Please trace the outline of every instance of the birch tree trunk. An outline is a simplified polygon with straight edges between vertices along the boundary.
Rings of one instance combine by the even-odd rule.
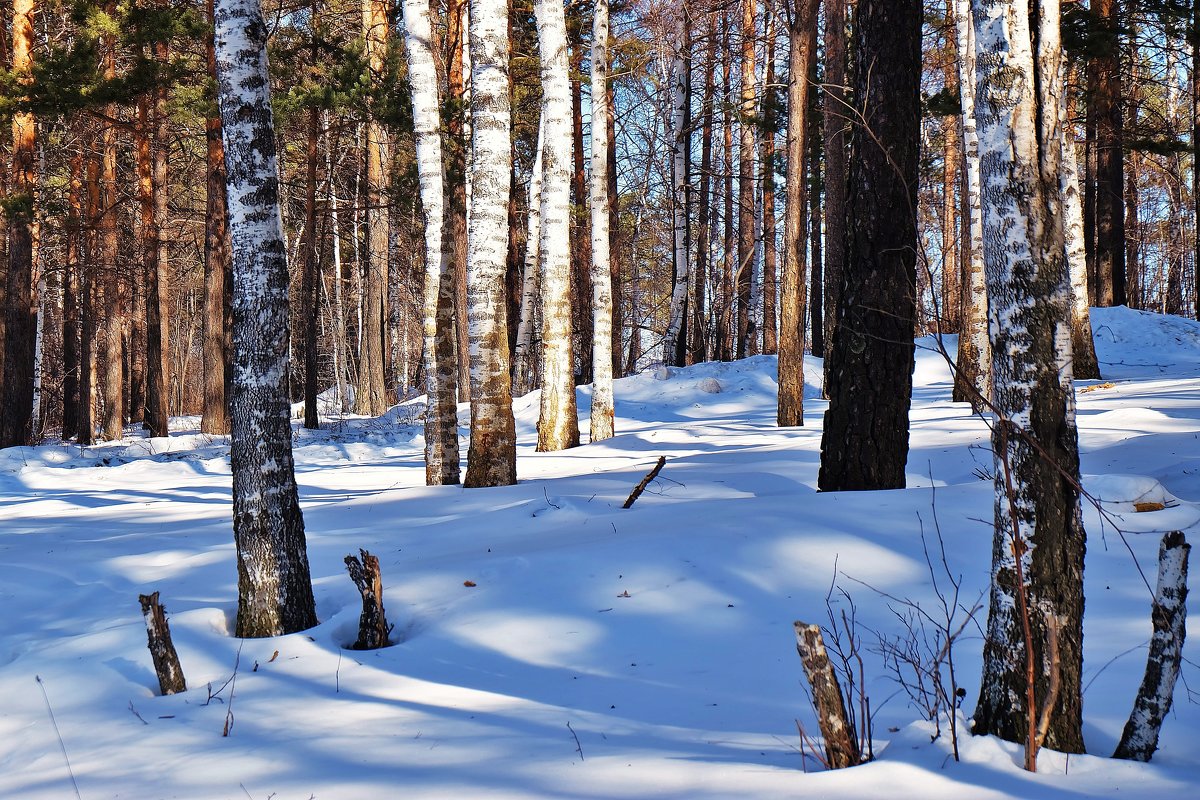
[[[701,154],[700,158],[695,266],[692,272],[690,340],[688,359],[689,364],[704,362],[708,356],[706,338],[711,332],[706,330],[706,289],[714,250],[712,246],[713,210],[716,194],[710,190],[713,184],[712,174],[714,118],[715,72],[717,56],[717,16],[710,15],[707,32],[708,44],[705,60],[701,107]]]
[[[428,404],[425,421],[426,480],[428,485],[452,485],[460,482],[457,424],[457,366],[455,362],[454,291],[451,248],[445,246],[445,177],[440,129],[440,95],[433,53],[429,2],[425,0],[405,0],[404,13],[409,72],[412,94],[415,146],[422,205],[425,219],[425,271],[422,321],[425,383]]]
[[[803,425],[805,301],[806,297],[805,274],[806,231],[804,225],[807,199],[804,168],[808,127],[808,87],[809,67],[816,51],[817,0],[796,0],[789,14],[789,113],[787,129],[787,155],[789,167],[786,182],[787,203],[784,230],[784,268],[781,276],[780,299],[781,321],[778,345],[778,381],[777,422],[780,427]]]
[[[288,396],[288,269],[279,204],[279,186],[266,52],[267,30],[258,0],[215,0],[215,48],[227,174],[227,196],[234,276],[233,295],[234,381],[231,401],[234,531],[239,579],[239,603],[235,635],[242,637],[274,636],[305,629],[317,624],[301,512],[294,475]]]
[[[384,331],[388,266],[388,222],[389,212],[387,203],[389,150],[387,133],[375,116],[375,110],[370,108],[370,116],[365,127],[367,202],[367,257],[363,290],[363,327],[358,385],[355,400],[357,413],[372,416],[383,415],[389,405],[385,379]],[[388,38],[387,5],[381,0],[363,0],[362,14],[368,71],[373,80],[382,79]]]
[[[6,280],[2,368],[3,385],[0,400],[0,448],[30,443],[36,421],[32,417],[36,338],[37,298],[33,289],[34,255],[33,227],[36,184],[35,158],[36,146],[36,129],[34,116],[26,111],[12,114],[12,173],[5,213],[9,232],[8,265]],[[12,21],[13,27],[12,69],[21,83],[27,83],[33,63],[35,0],[14,0]]]
[[[614,436],[613,358],[612,349],[613,291],[609,244],[609,151],[607,122],[610,102],[608,83],[609,0],[595,0],[594,7],[591,73],[591,100],[592,112],[590,198],[591,210],[591,259],[594,319],[592,368],[593,376],[590,421],[590,441],[595,442]]]
[[[980,694],[973,731],[1027,744],[1027,754],[1038,747],[1037,720],[1054,684],[1059,686],[1044,744],[1064,752],[1082,752],[1081,693],[1084,538],[1078,491],[1079,465],[1072,385],[1070,333],[1071,294],[1060,206],[1062,68],[1058,0],[973,0],[974,25],[978,50],[976,118],[979,126],[984,235],[996,416],[993,435],[995,458],[995,523],[989,612]],[[1048,646],[1050,627],[1057,628],[1057,647]]]
[[[544,135],[540,257],[542,266],[542,388],[537,449],[542,452],[562,450],[580,444],[573,374],[571,314],[570,202],[571,130],[571,100],[568,73],[566,28],[562,4],[557,0],[537,0],[535,7],[537,21],[543,95],[542,120]]]
[[[540,266],[541,194],[543,169],[544,127],[539,117],[538,136],[528,191],[528,216],[525,263],[523,272],[520,314],[514,354],[514,395],[522,396],[532,390],[534,374],[532,340]]]
[[[470,11],[471,104],[472,138],[469,181],[471,188],[467,242],[470,360],[471,433],[465,487],[510,485],[516,483],[515,428],[512,407],[504,285],[508,240],[507,225],[511,167],[508,15],[505,0],[472,0]]]
[[[688,110],[687,83],[688,54],[686,45],[689,24],[685,11],[678,9],[675,33],[677,44],[670,72],[671,98],[671,123],[670,127],[671,147],[673,284],[669,309],[668,325],[663,346],[663,363],[682,366],[679,356],[681,337],[684,333],[684,319],[689,280],[689,257],[686,249],[687,165],[685,156],[687,141],[686,122]]]
[[[959,83],[962,108],[964,191],[963,289],[964,293],[962,330],[959,339],[952,399],[956,402],[970,402],[976,412],[982,411],[991,400],[990,343],[988,337],[987,306],[987,289],[983,258],[983,235],[980,178],[979,145],[975,112],[975,73],[976,51],[971,0],[954,0],[955,24],[959,62]]]
[[[1067,262],[1072,290],[1071,312],[1072,332],[1073,374],[1076,379],[1101,379],[1091,326],[1087,287],[1087,267],[1075,139],[1069,124],[1068,104],[1064,101],[1060,105],[1063,140],[1060,179],[1064,218],[1064,232]]]

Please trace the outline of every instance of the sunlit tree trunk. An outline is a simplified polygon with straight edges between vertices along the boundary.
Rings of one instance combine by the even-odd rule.
[[[555,451],[579,445],[579,435],[573,375],[571,312],[570,210],[571,114],[565,22],[562,5],[556,0],[539,0],[536,4],[543,98],[542,103],[542,122],[544,128],[540,258],[542,267],[542,388],[538,435],[538,451]]]
[[[955,402],[970,402],[976,411],[981,411],[991,399],[991,359],[987,317],[987,290],[983,259],[983,236],[980,179],[979,148],[975,109],[975,37],[970,0],[954,0],[955,26],[958,52],[960,97],[962,106],[964,195],[963,202],[962,292],[963,322],[959,340],[952,397]]]
[[[1060,688],[1050,714],[1046,745],[1060,751],[1082,753],[1081,696],[1084,536],[1079,503],[1079,465],[1072,385],[1070,323],[1071,294],[1060,205],[1062,75],[1058,0],[973,0],[977,48],[977,90],[984,233],[994,383],[995,523],[989,612],[980,695],[974,716],[974,732],[1028,743],[1053,680]],[[1049,645],[1049,627],[1057,628],[1055,653]]]
[[[1087,287],[1087,266],[1084,242],[1082,211],[1075,140],[1069,124],[1068,102],[1061,102],[1062,156],[1060,175],[1060,188],[1064,218],[1063,222],[1067,264],[1072,292],[1071,307],[1073,374],[1076,379],[1101,379],[1091,326]]]
[[[472,0],[470,13],[471,100],[472,138],[469,181],[471,188],[467,247],[470,354],[471,437],[464,485],[471,487],[510,485],[516,483],[515,428],[512,407],[504,285],[508,242],[507,224],[511,166],[508,14],[505,0]],[[570,142],[569,130],[560,139]],[[564,98],[569,110],[569,87]],[[569,343],[569,322],[566,334]]]
[[[742,0],[742,38],[738,188],[738,264],[736,276],[737,326],[735,357],[742,358],[757,351],[750,341],[757,336],[751,311],[751,290],[755,244],[755,177],[754,172],[755,150],[756,85],[755,64],[756,21],[756,0]],[[801,96],[806,103],[807,94]]]
[[[413,115],[417,165],[424,216],[425,264],[422,320],[425,384],[428,403],[425,422],[426,481],[428,485],[452,485],[460,482],[457,424],[457,366],[455,362],[454,289],[451,260],[452,253],[445,236],[445,176],[440,129],[440,95],[433,53],[429,3],[424,0],[405,0],[404,11],[410,83],[412,87]]]
[[[766,34],[763,98],[761,115],[763,133],[760,144],[760,160],[762,175],[762,224],[763,272],[762,281],[763,311],[762,352],[769,356],[778,352],[778,284],[775,205],[775,174],[777,109],[776,104],[777,91],[774,86],[776,79],[775,67],[777,28],[776,0],[766,0],[764,29]]]
[[[234,381],[231,402],[232,434],[233,516],[240,596],[235,634],[240,637],[276,636],[309,628],[317,623],[301,512],[294,475],[288,395],[288,269],[279,200],[279,186],[266,50],[268,30],[258,0],[215,0],[215,49],[227,176],[227,196],[234,279],[233,294]]]
[[[594,9],[591,84],[592,119],[590,200],[592,245],[591,250],[594,325],[592,369],[593,385],[590,414],[590,440],[594,442],[612,437],[614,432],[613,361],[612,355],[613,291],[609,244],[609,154],[607,122],[610,102],[608,80],[609,9],[607,0],[595,0]]]
[[[387,410],[389,404],[385,378],[385,358],[384,349],[388,271],[388,182],[389,146],[387,133],[372,109],[365,128],[367,206],[367,251],[363,293],[363,330],[355,406],[358,413],[378,417]],[[365,56],[369,73],[374,81],[382,80],[388,38],[387,5],[383,0],[363,0],[363,26],[366,49]]]
[[[101,180],[103,212],[99,223],[100,249],[99,265],[102,272],[104,287],[104,315],[103,336],[104,358],[103,393],[104,400],[103,437],[108,441],[122,438],[126,414],[124,383],[124,336],[129,323],[124,276],[119,256],[118,202],[119,190],[117,183],[118,155],[117,131],[114,124],[106,122],[101,134],[102,161]],[[106,78],[112,79],[116,76],[115,57],[115,37],[107,35],[103,47],[103,68]],[[104,111],[109,121],[117,119],[116,106],[110,103]]]
[[[203,399],[201,431],[209,434],[222,435],[230,433],[228,398],[232,376],[231,268],[228,241],[224,155],[220,116],[205,119],[206,143],[206,200],[204,254],[204,307],[202,336],[203,342]],[[206,37],[206,51],[210,73],[215,80],[215,54],[212,37]],[[207,0],[209,18],[213,17],[213,0]]]
[[[671,111],[670,122],[671,160],[672,247],[673,257],[673,287],[670,299],[668,326],[663,346],[663,362],[682,367],[683,338],[686,334],[685,317],[689,284],[689,257],[686,246],[687,216],[687,185],[688,167],[686,155],[688,142],[687,121],[690,100],[688,70],[690,59],[689,19],[683,9],[678,9],[674,58],[670,71]]]
[[[778,353],[778,380],[777,421],[780,426],[798,426],[803,424],[804,344],[806,288],[805,277],[806,231],[804,224],[807,200],[804,168],[810,105],[808,101],[810,65],[816,49],[817,0],[794,0],[789,16],[789,113],[787,129],[787,155],[789,167],[786,184],[787,202],[784,231],[785,255],[780,294],[781,320]]]
[[[1096,258],[1098,306],[1126,305],[1126,293],[1123,120],[1120,44],[1120,10],[1118,0],[1094,0],[1090,9],[1097,16],[1095,34],[1092,38],[1095,67],[1088,75],[1095,78],[1094,85],[1089,85],[1088,98],[1094,105],[1096,124]]]

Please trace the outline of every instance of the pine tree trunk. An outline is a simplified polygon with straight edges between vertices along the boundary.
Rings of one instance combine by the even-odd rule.
[[[99,226],[103,208],[100,182],[102,156],[94,145],[89,151],[86,164],[86,228],[84,234],[85,252],[81,292],[81,349],[78,441],[81,446],[94,444],[96,437],[95,403],[98,342],[97,308],[101,299],[100,277]]]
[[[318,388],[318,349],[317,345],[319,317],[318,295],[317,291],[319,266],[317,255],[317,163],[319,156],[320,124],[320,110],[315,105],[307,109],[307,120],[305,162],[305,220],[301,243],[303,346],[304,378],[304,428],[318,430],[320,426],[317,402]]]
[[[425,243],[425,266],[422,320],[425,386],[428,404],[425,422],[426,481],[428,485],[452,485],[460,482],[457,418],[457,366],[455,362],[454,289],[451,259],[453,252],[445,235],[445,171],[440,130],[440,106],[439,87],[433,54],[429,3],[422,0],[406,0],[404,10],[409,73],[412,92],[415,145],[424,221]]]
[[[593,388],[590,413],[590,441],[595,442],[614,436],[613,358],[611,345],[613,321],[612,283],[609,244],[609,154],[607,120],[609,112],[608,64],[609,16],[608,0],[595,0],[594,5],[591,75],[592,130],[591,145],[591,258],[594,322],[593,326],[592,359]]]
[[[1099,52],[1095,57],[1094,85],[1089,84],[1088,99],[1095,106],[1096,130],[1096,265],[1100,306],[1126,305],[1126,289],[1123,130],[1119,5],[1118,0],[1095,0],[1091,10],[1097,15],[1097,32],[1092,39]]]
[[[754,121],[756,114],[755,62],[756,0],[742,0],[742,40],[738,185],[738,264],[736,276],[737,298],[737,331],[735,357],[740,359],[757,351],[750,341],[757,336],[751,312],[751,288],[755,247],[755,179],[754,168],[755,140]],[[801,101],[807,104],[807,93],[801,96]]]
[[[807,197],[804,167],[808,129],[810,63],[815,56],[816,46],[817,0],[797,0],[789,19],[789,79],[787,141],[788,172],[786,182],[787,199],[784,232],[785,259],[780,292],[781,322],[778,351],[778,380],[777,423],[781,426],[803,426],[805,301],[806,297],[805,270],[806,236],[805,222]]]
[[[919,138],[922,10],[920,0],[859,0],[855,21],[855,104],[864,130],[853,138],[850,165],[847,250],[839,298],[838,317],[828,369],[829,410],[825,413],[818,487],[825,491],[896,488],[905,487],[914,350],[917,231],[917,181]]]
[[[146,281],[146,407],[145,422],[151,436],[166,437],[169,431],[169,297],[167,252],[163,240],[164,222],[167,212],[168,172],[167,168],[168,146],[167,88],[156,89],[153,108],[147,108],[145,137],[150,171],[148,177],[148,207],[143,207],[144,266]],[[155,46],[155,59],[165,64],[169,55],[165,42]]]
[[[775,190],[776,127],[777,123],[775,56],[777,33],[777,15],[774,8],[776,0],[766,0],[764,26],[766,35],[763,97],[761,105],[761,118],[762,132],[759,157],[762,176],[762,312],[763,316],[762,335],[762,354],[773,355],[778,352],[778,271],[776,241],[777,235],[775,212],[776,199]]]
[[[544,134],[540,256],[542,267],[542,387],[537,449],[544,452],[561,450],[579,445],[579,436],[573,370],[573,348],[571,318],[570,204],[571,128],[570,88],[568,74],[566,31],[562,5],[554,0],[537,0],[536,8],[543,94],[542,111]]]
[[[511,168],[508,22],[505,0],[472,0],[470,22],[472,148],[470,166],[471,200],[469,210],[467,253],[469,297],[471,432],[465,487],[510,485],[516,483],[515,428],[512,407],[507,328],[503,280],[507,261],[507,220]],[[570,142],[569,132],[559,132],[560,141]],[[569,110],[569,94],[563,98]],[[566,54],[560,51],[564,68]]]
[[[104,313],[103,328],[104,366],[103,384],[104,412],[102,428],[103,438],[110,441],[120,439],[123,435],[126,413],[124,386],[124,331],[128,324],[128,315],[123,276],[119,258],[118,202],[119,192],[117,184],[118,150],[115,125],[106,124],[101,134],[102,166],[100,181],[103,195],[100,228],[100,253],[99,264],[103,278]],[[105,76],[111,78],[115,76],[115,44],[110,40],[105,46]],[[116,120],[116,108],[111,103],[106,109],[106,117]]]
[[[1027,744],[1027,757],[1037,749],[1036,721],[1054,682],[1060,687],[1050,713],[1045,745],[1064,752],[1082,752],[1081,693],[1084,536],[1078,494],[1079,467],[1069,338],[1071,294],[1060,206],[1062,66],[1057,2],[1029,6],[1022,0],[975,0],[973,8],[978,54],[977,81],[984,233],[995,392],[995,524],[989,614],[980,694],[973,731]],[[1057,628],[1057,648],[1048,645],[1050,626]]]
[[[824,32],[825,56],[825,76],[823,118],[823,133],[826,177],[825,182],[825,258],[823,274],[824,294],[825,351],[821,354],[828,358],[832,346],[834,330],[838,323],[837,313],[846,256],[845,249],[847,171],[846,146],[851,96],[847,86],[846,21],[846,0],[826,0],[826,26]],[[825,364],[825,385],[828,386],[829,360]]]
[[[357,413],[372,416],[382,415],[390,405],[385,380],[385,341],[386,297],[388,282],[388,228],[389,212],[387,167],[390,162],[388,136],[372,108],[365,129],[367,209],[367,253],[363,292],[363,330],[358,384],[355,402]],[[376,81],[382,79],[388,37],[387,6],[383,0],[363,0],[363,27],[366,46],[365,56],[370,73]]]
[[[717,360],[730,361],[734,356],[734,292],[736,268],[736,248],[734,214],[734,163],[733,158],[734,142],[733,133],[734,101],[732,95],[732,64],[733,52],[731,44],[733,21],[728,12],[723,19],[723,74],[722,85],[726,90],[722,113],[722,132],[723,136],[722,169],[724,176],[722,196],[723,204],[722,261],[720,281],[720,303],[718,308],[717,351]]]
[[[234,268],[233,297],[234,378],[231,402],[234,531],[239,579],[239,603],[235,635],[242,637],[276,636],[309,628],[317,623],[303,525],[294,474],[288,395],[288,269],[279,202],[279,187],[266,51],[267,30],[258,0],[215,0],[215,49],[226,168],[229,228]]]
[[[8,230],[8,260],[6,277],[3,338],[2,391],[0,398],[0,448],[31,443],[35,421],[32,416],[37,320],[37,298],[33,288],[34,266],[34,241],[33,232],[36,185],[35,157],[36,151],[36,130],[34,116],[26,111],[12,114],[12,169],[5,211]],[[12,67],[20,82],[25,82],[33,63],[35,1],[31,0],[14,0],[12,21],[13,27]]]
[[[228,240],[224,157],[220,116],[206,118],[206,200],[204,254],[204,307],[202,336],[203,342],[203,400],[201,431],[212,435],[224,435],[230,432],[228,399],[232,374],[231,271]],[[215,80],[216,72],[213,38],[206,39],[206,50],[210,73]],[[207,0],[209,19],[213,18],[213,0]]]
[[[81,151],[71,155],[67,202],[65,272],[63,280],[64,309],[63,314],[63,404],[62,439],[66,441],[79,434],[79,408],[81,352],[80,325],[80,281],[83,228],[81,214],[81,204],[83,157]]]
[[[456,352],[462,354],[469,353],[467,238],[467,156],[468,138],[464,129],[469,110],[469,99],[466,93],[464,70],[464,55],[469,51],[468,0],[449,0],[444,60],[446,64],[448,96],[446,106],[448,112],[444,121],[447,164],[448,202],[447,225],[455,294],[454,312],[455,316]],[[459,357],[457,363],[459,372],[457,381],[458,399],[463,403],[470,399],[470,377],[469,358]]]
[[[962,328],[962,312],[960,280],[962,272],[958,260],[957,233],[960,227],[957,223],[957,212],[961,205],[956,202],[956,192],[961,176],[962,145],[959,128],[961,115],[951,115],[941,119],[944,134],[941,218],[941,251],[942,257],[939,332],[958,334]],[[947,49],[950,55],[944,68],[944,82],[947,90],[962,92],[957,66],[959,62],[957,36],[952,33],[947,36]],[[948,16],[952,19],[956,0],[947,0]]]
[[[808,212],[809,270],[810,278],[808,307],[810,339],[808,350],[818,357],[825,351],[824,340],[824,319],[823,240],[821,200],[822,192],[821,158],[822,144],[821,105],[816,58],[810,57],[809,85],[808,136],[806,160],[809,208]]]

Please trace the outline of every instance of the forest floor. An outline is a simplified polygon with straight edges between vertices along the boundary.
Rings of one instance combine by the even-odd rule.
[[[517,400],[519,485],[494,489],[424,486],[421,430],[411,403],[379,419],[339,418],[294,436],[320,626],[276,639],[238,641],[231,635],[236,596],[227,439],[199,435],[195,418],[176,419],[169,439],[128,438],[88,448],[56,444],[0,452],[0,798],[242,798],[283,800],[381,798],[998,798],[1187,797],[1200,785],[1200,650],[1192,637],[1174,708],[1150,765],[1110,760],[1143,673],[1150,623],[1150,585],[1154,582],[1160,533],[1179,528],[1200,539],[1200,325],[1176,318],[1111,308],[1092,312],[1105,383],[1077,384],[1084,485],[1106,511],[1087,505],[1084,731],[1090,756],[1042,752],[1039,774],[1024,773],[1018,746],[960,735],[957,763],[944,719],[940,738],[884,662],[880,637],[904,643],[911,601],[938,618],[938,593],[961,576],[960,604],[985,603],[993,532],[988,427],[964,405],[950,403],[950,372],[930,339],[919,340],[907,490],[866,493],[816,493],[823,403],[819,398],[820,361],[809,360],[805,427],[775,427],[775,359],[764,357],[633,376],[617,382],[617,438],[556,454],[534,453],[537,394]],[[828,622],[830,613],[855,617],[877,760],[853,769],[826,773],[797,731],[818,732],[794,642],[792,620]],[[362,547],[379,555],[395,647],[369,652],[352,651],[361,603],[342,560]],[[137,596],[158,589],[166,606],[190,691],[159,697]],[[978,695],[981,610],[952,650],[967,717]],[[631,510],[620,505],[661,454],[667,465]],[[1134,502],[1159,502],[1162,510],[1135,513]],[[578,393],[586,426],[587,388]]]

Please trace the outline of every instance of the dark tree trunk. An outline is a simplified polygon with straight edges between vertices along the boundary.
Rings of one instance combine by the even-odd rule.
[[[465,40],[463,21],[467,0],[449,0],[446,34],[444,39],[447,89],[444,142],[446,163],[447,247],[450,252],[454,285],[456,353],[469,354],[467,307],[467,240],[466,171],[467,167],[464,113],[465,90],[462,57]],[[459,403],[470,401],[469,358],[458,357],[458,377],[457,382]]]
[[[580,21],[568,19],[568,33],[571,51],[570,63],[572,123],[571,240],[571,267],[573,327],[576,336],[573,350],[577,364],[576,377],[578,383],[592,383],[592,371],[593,309],[590,272],[591,262],[590,229],[588,207],[588,192],[585,180],[582,99],[583,54],[586,47],[582,40],[582,25]]]
[[[318,350],[317,346],[319,313],[318,299],[317,216],[316,194],[317,186],[317,163],[319,156],[320,110],[315,106],[308,108],[308,121],[306,137],[305,192],[305,220],[301,253],[303,274],[302,279],[302,296],[304,343],[304,428],[319,429],[319,418],[317,405],[318,385],[317,375],[318,361]]]
[[[846,146],[850,93],[847,86],[846,41],[846,0],[826,0],[825,53],[825,80],[823,112],[823,130],[825,165],[825,230],[824,297],[825,351],[821,354],[828,357],[832,345],[834,329],[838,322],[837,311],[846,252],[845,238],[847,173]],[[825,370],[828,379],[830,361],[826,361]]]
[[[382,648],[388,646],[391,627],[387,621],[382,599],[383,591],[380,567],[378,557],[365,550],[360,550],[361,560],[352,555],[347,555],[344,560],[350,576],[360,593],[363,607],[361,612],[358,636],[351,649],[360,650],[369,650]]]
[[[33,434],[32,419],[37,303],[32,281],[34,269],[34,214],[36,130],[32,114],[20,112],[12,116],[12,170],[5,214],[8,225],[8,267],[6,276],[3,338],[2,395],[0,399],[0,448],[28,444]],[[31,69],[34,41],[34,0],[17,0],[13,8],[13,67],[17,72]],[[0,28],[0,38],[6,34]]]
[[[732,99],[727,97],[723,111],[723,165],[724,178],[723,205],[724,216],[723,245],[723,258],[721,280],[721,302],[718,309],[717,344],[718,360],[729,361],[734,357],[733,335],[734,323],[733,295],[736,266],[736,254],[734,232],[733,129]],[[723,85],[728,90],[732,85],[731,19],[727,14],[724,19],[724,34]]]
[[[267,30],[257,0],[217,0],[215,10],[218,89],[228,174],[227,183],[234,276],[234,379],[231,409],[234,530],[239,578],[239,603],[236,631],[238,637],[274,636],[310,628],[317,622],[292,457],[288,394],[288,273],[279,206],[279,187],[266,51]]]
[[[687,364],[695,364],[706,360],[706,351],[705,290],[709,277],[711,258],[711,235],[713,194],[712,190],[713,134],[713,110],[715,90],[714,79],[716,63],[717,28],[715,16],[710,19],[707,36],[709,40],[704,68],[704,80],[701,105],[701,152],[697,204],[698,225],[696,239],[696,257],[692,284],[691,301],[690,343]]]
[[[810,297],[808,308],[811,335],[809,350],[815,356],[820,357],[824,352],[824,271],[821,197],[822,193],[821,152],[822,147],[821,104],[815,57],[811,61],[808,121],[808,151],[806,159],[808,171],[809,231],[809,249]]]
[[[739,116],[738,223],[736,286],[737,328],[735,357],[740,359],[757,351],[753,341],[757,335],[751,313],[751,292],[754,263],[755,237],[754,121],[755,113],[755,82],[754,75],[756,22],[755,7],[756,0],[742,0],[743,9],[742,30],[742,72]]]
[[[166,610],[159,602],[159,591],[148,595],[139,595],[139,600],[147,628],[148,644],[162,696],[169,695],[186,691],[186,681],[177,652],[173,644],[166,615]]]
[[[1118,0],[1095,0],[1093,10],[1097,16],[1093,47],[1098,53],[1095,57],[1094,84],[1089,85],[1089,104],[1094,105],[1096,125],[1096,202],[1095,215],[1096,245],[1096,266],[1098,282],[1098,306],[1126,305],[1126,288],[1123,135],[1123,119]]]
[[[776,79],[775,73],[776,19],[774,12],[774,0],[767,0],[765,25],[767,32],[764,84],[761,106],[761,125],[762,215],[763,261],[762,294],[763,322],[763,354],[772,355],[778,353],[778,269],[776,244],[777,232],[775,209],[776,202],[775,183],[776,139],[778,120],[778,92],[774,86]]]
[[[84,239],[84,258],[81,273],[80,318],[81,346],[79,400],[79,424],[78,441],[80,445],[91,445],[95,442],[96,423],[93,399],[96,381],[97,307],[99,288],[99,262],[98,225],[102,210],[100,182],[101,166],[101,155],[93,148],[87,157],[86,168],[86,209]]]
[[[62,437],[65,442],[79,433],[80,342],[80,253],[83,233],[81,216],[82,164],[82,153],[77,153],[72,156],[70,164],[71,173],[68,193],[66,231],[66,257],[63,284],[63,402]]]
[[[830,404],[824,423],[819,489],[826,491],[904,487],[909,435],[908,415],[914,362],[915,256],[917,251],[916,198],[919,143],[922,8],[919,0],[859,0],[855,22],[856,83],[855,96],[863,127],[855,125],[850,162],[847,259],[844,269],[828,375]]]
[[[144,258],[146,281],[147,336],[146,359],[146,411],[145,420],[151,436],[167,437],[169,428],[169,299],[167,254],[163,234],[167,209],[168,173],[167,169],[168,127],[166,88],[156,90],[152,113],[153,133],[147,130],[151,157],[150,192],[151,206],[149,215],[143,214],[144,224],[148,224],[149,230],[144,232],[145,242]],[[170,57],[164,44],[155,48],[155,56],[162,64]]]

